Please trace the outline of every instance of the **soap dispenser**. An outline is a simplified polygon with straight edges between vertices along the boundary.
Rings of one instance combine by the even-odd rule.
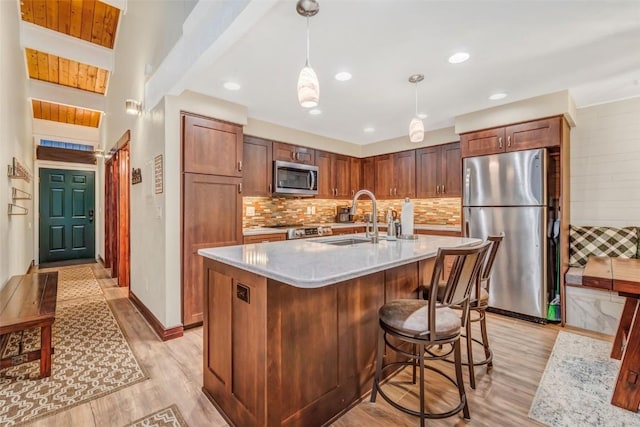
[[[392,241],[396,240],[396,229],[391,211],[390,209],[387,213],[386,221],[387,223],[387,239],[388,241]]]

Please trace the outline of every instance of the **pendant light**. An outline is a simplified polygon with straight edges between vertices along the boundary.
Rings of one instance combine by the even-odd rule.
[[[418,83],[424,79],[424,75],[420,74],[415,74],[409,77],[409,82],[415,84],[415,117],[411,121],[409,127],[409,137],[411,142],[416,143],[424,141],[424,125],[422,121],[418,116]]]
[[[299,75],[297,86],[298,101],[303,108],[312,108],[318,106],[319,100],[319,84],[317,76],[315,72],[311,67],[309,61],[309,17],[316,15],[319,10],[319,3],[315,0],[298,0],[296,7],[296,12],[307,19],[306,62]]]

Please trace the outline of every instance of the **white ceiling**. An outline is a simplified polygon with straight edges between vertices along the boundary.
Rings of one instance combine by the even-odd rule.
[[[198,64],[191,71],[187,89],[247,106],[250,117],[357,144],[365,144],[407,135],[409,122],[414,114],[414,85],[406,81],[411,74],[422,73],[426,78],[419,86],[419,110],[430,115],[424,121],[427,131],[452,126],[457,115],[568,88],[579,107],[640,95],[640,1],[513,1],[319,0],[320,12],[310,19],[311,37],[311,64],[320,79],[320,116],[311,116],[297,103],[296,88],[298,73],[304,64],[306,20],[295,12],[295,0],[277,1],[248,31],[238,35],[224,52],[205,66]],[[446,59],[460,49],[472,56],[466,63],[451,65]],[[338,82],[332,76],[343,69],[354,74],[350,82]],[[221,86],[226,80],[242,84],[241,90],[232,93]],[[489,101],[488,96],[495,92],[506,92],[510,96],[500,101]],[[376,128],[372,134],[362,131],[367,125]]]

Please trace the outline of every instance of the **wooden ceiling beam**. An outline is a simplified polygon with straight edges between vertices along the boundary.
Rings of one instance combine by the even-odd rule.
[[[95,66],[110,71],[114,71],[114,53],[112,49],[101,46],[58,32],[52,31],[40,26],[23,21],[20,21],[20,43],[23,48],[29,48],[54,55],[70,59],[82,63]]]
[[[59,104],[72,105],[80,108],[102,112],[106,111],[106,98],[102,95],[84,90],[64,86],[37,80],[28,80],[28,97],[47,101]]]

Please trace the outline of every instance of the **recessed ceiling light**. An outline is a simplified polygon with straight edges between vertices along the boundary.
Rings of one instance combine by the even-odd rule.
[[[322,110],[315,108],[308,111],[310,115],[318,115],[322,114]]]
[[[453,55],[449,57],[448,61],[453,64],[456,64],[464,62],[468,60],[470,56],[468,53],[464,52],[458,52]]]
[[[493,100],[499,100],[504,98],[508,95],[505,93],[497,93],[490,95],[488,99]]]
[[[351,73],[344,71],[343,72],[339,72],[336,74],[335,74],[334,78],[339,81],[347,81],[351,80],[352,76]]]
[[[428,116],[428,114],[424,113],[420,113],[416,116],[418,116],[418,118],[422,119],[426,119]]]
[[[236,91],[240,89],[241,87],[242,86],[238,83],[229,81],[223,84],[224,88],[231,91]]]
[[[371,133],[375,132],[375,128],[370,126],[368,127],[366,127],[362,130],[367,133]]]

